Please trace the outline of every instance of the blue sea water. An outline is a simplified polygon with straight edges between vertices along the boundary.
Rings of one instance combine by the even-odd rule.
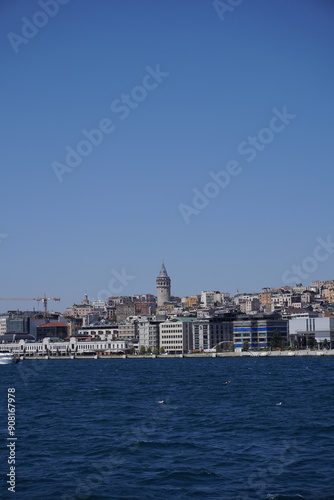
[[[323,500],[334,499],[334,418],[334,359],[330,357],[298,358],[240,358],[170,359],[53,360],[25,360],[19,365],[1,365],[0,422],[1,441],[0,458],[0,498],[14,498],[18,500],[114,500],[215,499],[238,500],[259,499],[286,500],[290,499]],[[14,386],[16,406],[15,493],[7,491],[8,466],[7,391]]]

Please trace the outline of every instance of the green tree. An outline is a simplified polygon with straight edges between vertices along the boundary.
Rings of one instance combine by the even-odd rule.
[[[151,347],[148,347],[146,352],[149,354],[153,353],[152,352],[152,351]]]
[[[222,348],[221,349],[221,344],[218,343],[215,348],[216,348],[216,352],[221,352]]]
[[[328,341],[326,338],[323,343],[323,349],[329,349],[329,346]]]
[[[310,348],[315,348],[317,343],[316,342],[315,338],[313,337],[309,337],[307,340],[307,347]]]
[[[270,344],[271,348],[282,347],[283,345],[283,339],[280,331],[275,329],[270,339]]]
[[[159,354],[159,352],[158,348],[154,348],[153,350],[153,354]]]
[[[133,346],[129,349],[129,353],[131,354],[134,354],[135,352],[135,348]]]
[[[139,354],[144,355],[146,352],[145,346],[140,346],[139,353]]]
[[[243,343],[242,349],[245,351],[247,351],[249,349],[250,345],[248,340],[244,340]]]
[[[160,349],[160,353],[163,354],[165,353],[165,351],[164,347],[161,347]]]

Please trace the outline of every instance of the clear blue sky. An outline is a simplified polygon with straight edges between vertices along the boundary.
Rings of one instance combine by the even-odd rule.
[[[69,0],[54,16],[35,14],[42,9],[36,0],[1,1],[0,16],[2,76],[1,81],[1,206],[0,233],[1,297],[40,297],[45,290],[49,296],[62,298],[61,304],[49,305],[57,311],[81,300],[86,291],[93,299],[110,287],[110,280],[124,269],[133,278],[125,284],[113,282],[122,295],[155,292],[155,282],[163,257],[172,282],[172,294],[183,296],[207,290],[234,291],[258,291],[264,286],[281,286],[283,273],[313,254],[318,238],[334,237],[332,198],[333,187],[334,71],[334,6],[330,0],[248,0],[219,17],[210,0],[98,0]],[[82,130],[93,130],[107,117],[110,130],[73,171],[64,173],[60,183],[52,166],[56,161],[65,165],[66,147],[75,148],[84,138]],[[223,171],[231,160],[238,162],[240,173],[231,177],[229,184],[208,201],[206,207],[192,214],[186,224],[179,205],[193,207],[194,187],[202,192],[211,180],[210,172]],[[303,282],[333,278],[334,254],[329,254]],[[272,123],[274,108],[282,113],[285,105],[289,115],[297,115],[282,127],[275,121],[275,132],[262,131]],[[266,142],[252,162],[247,138],[259,136]],[[35,303],[0,302],[0,311],[18,307],[34,307]],[[158,85],[146,68],[157,69],[164,74]],[[133,92],[139,99],[128,104],[118,102]],[[23,18],[43,26],[30,29]],[[144,80],[151,90],[140,89]]]

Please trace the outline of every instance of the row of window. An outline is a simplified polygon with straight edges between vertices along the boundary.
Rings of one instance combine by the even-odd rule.
[[[165,345],[168,344],[182,344],[182,340],[165,340],[161,343]]]
[[[170,339],[177,338],[182,338],[182,334],[180,335],[168,335],[162,334],[161,337],[162,340],[168,338],[172,338]]]

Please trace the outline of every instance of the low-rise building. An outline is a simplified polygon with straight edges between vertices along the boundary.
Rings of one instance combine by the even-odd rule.
[[[318,347],[323,347],[326,342],[329,347],[334,347],[334,317],[310,317],[306,318],[294,318],[289,320],[289,337],[292,342],[296,341],[299,346],[307,346],[309,340],[313,338],[316,342]]]
[[[110,339],[102,341],[96,340],[79,340],[73,337],[68,341],[54,341],[50,338],[45,338],[40,342],[35,342],[20,340],[18,342],[2,343],[0,345],[0,352],[5,351],[10,351],[17,355],[37,355],[35,354],[43,355],[96,354],[96,353],[105,354],[124,354],[128,352],[129,346],[127,341],[114,340]]]

